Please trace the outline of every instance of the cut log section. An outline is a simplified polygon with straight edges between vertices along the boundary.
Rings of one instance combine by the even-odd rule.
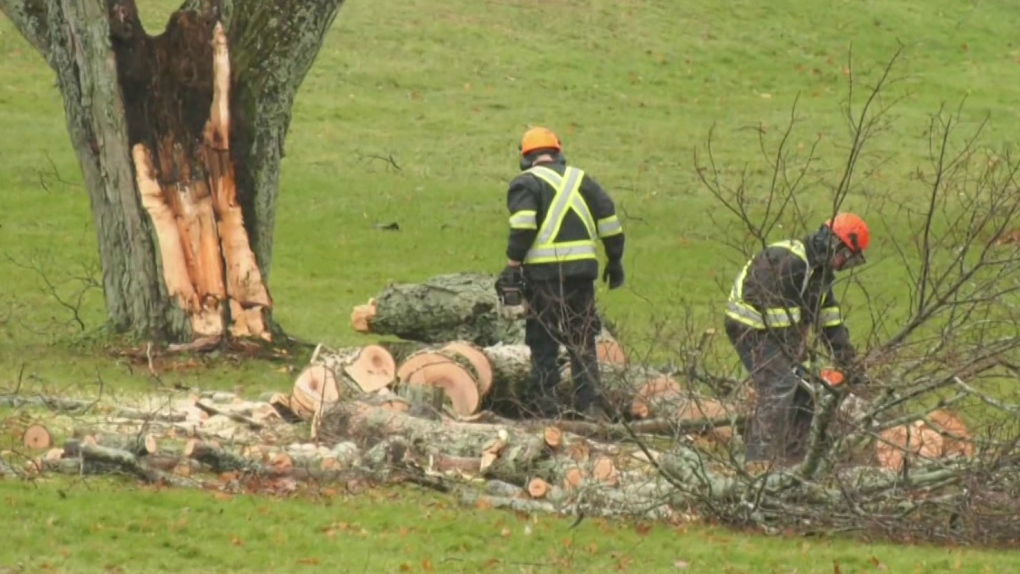
[[[375,298],[371,298],[367,304],[354,306],[351,315],[351,324],[353,329],[357,332],[365,334],[371,333],[371,321],[377,314],[375,302]]]
[[[288,406],[297,415],[303,419],[307,420],[312,418],[326,406],[336,403],[340,397],[340,391],[333,371],[324,365],[319,364],[309,366],[303,370],[295,382]]]
[[[493,368],[488,358],[482,349],[466,341],[455,341],[444,346],[441,350],[447,352],[458,354],[474,368],[476,380],[480,396],[485,396],[491,389],[493,382]]]
[[[896,426],[881,432],[876,445],[876,458],[880,466],[894,470],[902,470],[905,464],[918,458],[931,460],[937,458],[943,449],[943,437],[936,431],[925,425],[923,421],[917,421],[910,424]]]
[[[598,361],[603,364],[624,365],[627,363],[626,356],[622,347],[618,341],[607,333],[605,331],[596,338],[596,345]]]
[[[876,459],[880,466],[896,470],[902,469],[905,464],[918,458],[928,460],[961,456],[972,456],[974,448],[969,432],[960,418],[949,411],[940,409],[932,412],[927,416],[928,422],[922,419],[909,424],[896,426],[881,432],[875,446]]]
[[[669,376],[663,375],[653,378],[636,389],[636,394],[631,406],[631,413],[638,418],[648,418],[669,409],[670,405],[675,405],[683,394],[683,390],[678,383]]]
[[[461,416],[468,416],[477,412],[480,401],[477,372],[468,360],[457,354],[443,351],[423,351],[411,356],[398,370],[398,394],[406,398],[419,397],[419,390],[415,387],[423,385],[436,387],[442,390],[449,401],[455,413]],[[434,395],[426,394],[427,400],[434,400]]]
[[[33,450],[45,450],[50,449],[53,445],[53,441],[52,436],[49,431],[45,426],[38,424],[32,424],[27,427],[23,433],[22,438],[23,445],[27,448]]]
[[[351,349],[344,349],[336,351],[325,349],[321,344],[313,356],[311,363],[320,363],[325,365],[333,371],[336,378],[348,377],[355,382],[362,392],[369,393],[377,392],[394,382],[396,371],[396,365],[393,357],[387,349],[379,345],[374,344]]]

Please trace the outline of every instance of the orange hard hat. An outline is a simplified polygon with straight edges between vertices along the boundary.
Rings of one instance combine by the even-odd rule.
[[[522,156],[539,149],[553,149],[559,151],[563,148],[558,138],[550,129],[543,127],[535,127],[526,131],[522,138],[520,146],[520,152]]]
[[[829,220],[825,224],[840,241],[855,252],[863,252],[868,246],[870,242],[870,233],[866,224],[860,217],[852,213],[841,213]]]

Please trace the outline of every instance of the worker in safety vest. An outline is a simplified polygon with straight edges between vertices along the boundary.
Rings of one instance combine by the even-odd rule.
[[[757,389],[757,405],[747,436],[745,462],[791,464],[803,457],[813,415],[813,403],[808,392],[800,386],[800,378],[795,372],[805,353],[805,336],[810,328],[818,329],[829,349],[836,367],[844,372],[849,385],[865,382],[866,376],[856,364],[856,354],[832,288],[835,272],[849,269],[865,262],[864,252],[870,241],[869,229],[861,218],[851,213],[840,213],[802,240],[783,241],[769,245],[746,264],[733,285],[725,311],[725,330]]]
[[[624,233],[611,198],[593,178],[580,169],[566,164],[560,140],[548,128],[536,127],[525,132],[519,148],[521,173],[510,183],[507,193],[510,230],[506,253],[508,261],[496,284],[497,292],[506,286],[522,288],[528,307],[525,340],[531,352],[534,403],[524,406],[534,416],[549,418],[569,412],[588,417],[605,415],[605,405],[600,396],[596,341],[601,325],[595,307],[595,283],[599,269],[596,240],[601,239],[608,261],[601,278],[614,290],[624,284]],[[555,397],[555,389],[560,382],[558,355],[561,343],[568,351],[574,391],[573,405],[563,409]]]

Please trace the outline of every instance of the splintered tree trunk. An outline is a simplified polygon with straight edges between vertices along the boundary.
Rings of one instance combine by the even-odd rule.
[[[104,293],[110,324],[117,331],[172,342],[226,336],[271,339],[271,299],[267,286],[280,162],[294,97],[343,0],[268,0],[237,6],[230,0],[190,0],[171,16],[163,34],[150,37],[142,27],[134,0],[0,0],[0,8],[54,69],[63,98],[68,130],[88,188],[103,272]]]

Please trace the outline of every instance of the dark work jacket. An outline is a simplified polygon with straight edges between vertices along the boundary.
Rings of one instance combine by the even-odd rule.
[[[820,329],[823,338],[832,352],[834,360],[841,366],[849,366],[856,357],[856,352],[850,342],[849,332],[842,320],[839,303],[833,293],[832,286],[835,281],[834,273],[829,265],[828,232],[823,230],[802,239],[808,260],[807,264],[790,250],[780,247],[768,247],[757,254],[748,269],[743,285],[743,301],[761,310],[772,308],[800,308],[802,316],[799,328],[783,329],[785,336],[790,343],[801,340],[801,331],[806,327]],[[839,319],[825,328],[819,323],[823,315],[837,315]]]
[[[507,193],[507,206],[511,213],[523,210],[535,210],[537,225],[540,229],[555,195],[555,189],[542,179],[530,173],[523,172],[510,182]],[[599,267],[596,258],[558,263],[524,264],[525,278],[530,281],[545,281],[568,277],[594,280],[598,277]],[[595,221],[615,215],[615,204],[606,192],[592,177],[585,173],[580,185],[579,191]],[[535,229],[510,229],[506,254],[510,260],[523,262],[538,233]],[[588,237],[583,221],[571,211],[566,215],[560,230],[560,237],[568,233],[572,237]],[[601,240],[609,261],[620,260],[623,255],[625,238],[623,232]],[[563,175],[566,169],[565,161],[537,164]]]

